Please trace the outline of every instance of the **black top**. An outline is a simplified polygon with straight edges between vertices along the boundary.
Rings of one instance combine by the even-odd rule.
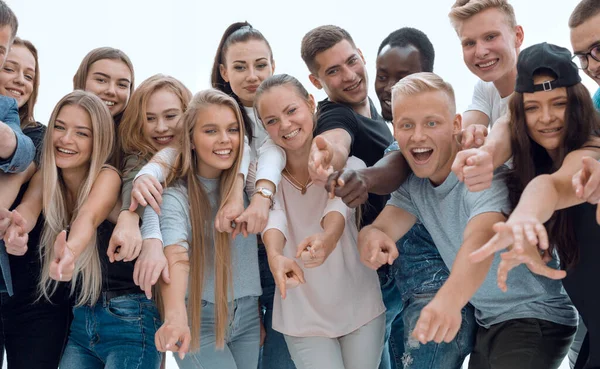
[[[598,285],[598,273],[600,257],[600,227],[596,222],[596,205],[585,203],[571,209],[577,237],[577,244],[579,248],[579,260],[577,264],[567,271],[567,277],[562,281],[565,289],[581,316],[588,330],[586,338],[588,347],[582,347],[580,355],[588,354],[587,359],[585,356],[578,359],[578,363],[588,363],[579,368],[595,368],[600,367],[600,289]]]
[[[120,261],[110,262],[107,253],[110,238],[115,227],[115,225],[106,219],[98,228],[97,235],[97,244],[102,271],[102,291],[119,291],[132,289],[136,289],[142,292],[139,288],[133,281],[134,261],[128,262]]]
[[[340,128],[348,132],[351,138],[350,156],[355,156],[362,160],[369,168],[382,158],[385,150],[394,139],[386,123],[376,110],[371,100],[369,101],[372,118],[368,118],[357,113],[349,106],[330,101],[326,99],[318,103],[316,135],[320,134],[329,130]],[[363,207],[362,225],[370,225],[385,206],[389,197],[370,193],[368,201]]]

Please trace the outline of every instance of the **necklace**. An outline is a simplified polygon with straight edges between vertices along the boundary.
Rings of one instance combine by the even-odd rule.
[[[307,190],[307,186],[310,184],[311,180],[310,179],[310,175],[309,177],[305,184],[303,184],[299,181],[290,173],[286,167],[284,167],[284,170],[287,174],[289,178],[295,186],[300,187],[301,194],[303,195],[305,194]]]

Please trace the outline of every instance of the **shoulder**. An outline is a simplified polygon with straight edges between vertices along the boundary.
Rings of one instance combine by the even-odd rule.
[[[35,125],[28,126],[27,128],[23,129],[23,133],[33,140],[35,144],[36,141],[42,141],[45,134],[47,130],[46,126],[38,122],[37,121]]]
[[[343,104],[338,103],[330,101],[328,98],[319,102],[317,109],[317,115],[319,120],[339,116],[345,117],[354,118],[354,111],[349,107]]]
[[[121,174],[119,170],[113,166],[109,164],[103,164],[100,171],[99,177],[114,179],[115,178],[121,179]]]
[[[360,159],[355,156],[350,156],[347,160],[345,168],[350,169],[356,170],[366,168],[366,164]]]

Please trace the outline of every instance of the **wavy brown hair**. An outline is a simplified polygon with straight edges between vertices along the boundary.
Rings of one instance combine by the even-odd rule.
[[[589,91],[579,83],[567,88],[567,105],[565,113],[565,137],[560,148],[557,160],[553,161],[546,150],[530,138],[527,127],[522,93],[514,92],[509,102],[511,141],[513,156],[513,165],[508,175],[507,184],[509,191],[509,198],[512,210],[516,207],[525,188],[532,179],[541,174],[550,174],[558,170],[562,165],[564,159],[570,152],[580,149],[593,137],[598,135],[600,128],[600,117],[594,107]],[[545,225],[552,243],[551,248],[557,250],[562,265],[566,270],[578,262],[579,251],[575,236],[574,225],[571,220],[573,207],[556,211],[553,216]],[[553,78],[557,78],[551,72],[541,71],[535,75],[548,75]]]
[[[37,123],[34,118],[34,109],[37,101],[40,79],[40,74],[37,49],[35,47],[30,41],[16,37],[13,43],[13,46],[20,46],[26,48],[33,56],[35,64],[32,93],[27,101],[23,106],[19,108],[19,113],[22,130],[23,129],[31,127],[35,127]]]
[[[182,136],[181,149],[172,171],[167,178],[167,185],[179,180],[186,184],[190,210],[190,218],[192,229],[192,239],[188,240],[190,257],[190,280],[187,310],[192,334],[192,351],[199,348],[203,288],[206,263],[214,262],[215,280],[215,294],[216,346],[220,348],[224,347],[226,327],[228,323],[228,301],[232,290],[231,251],[231,239],[229,233],[217,232],[214,228],[210,200],[199,179],[198,164],[199,157],[193,148],[193,133],[201,111],[216,106],[226,106],[234,112],[239,124],[240,144],[235,162],[232,167],[222,172],[219,187],[219,208],[229,199],[234,189],[235,180],[238,174],[243,152],[244,125],[241,111],[235,99],[216,89],[208,89],[195,94],[182,118]],[[214,246],[214,260],[207,260],[207,249]]]

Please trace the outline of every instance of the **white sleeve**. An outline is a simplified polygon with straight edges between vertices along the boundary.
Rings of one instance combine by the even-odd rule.
[[[271,181],[275,186],[277,188],[281,179],[281,174],[286,164],[286,155],[284,150],[273,142],[268,136],[258,150],[256,181],[263,179]]]
[[[139,177],[143,175],[149,175],[154,177],[160,182],[164,182],[169,173],[170,169],[175,163],[178,154],[178,150],[174,148],[167,148],[156,153],[149,163],[143,166],[142,168],[134,178],[134,182]]]
[[[246,180],[248,176],[248,174],[251,158],[251,148],[248,139],[246,135],[244,135],[244,142],[242,159],[239,171],[244,177],[244,180]]]
[[[475,85],[473,94],[472,101],[467,110],[468,111],[479,111],[487,115],[489,119],[491,119],[493,106],[492,97],[489,92],[489,86],[483,81],[479,80]]]
[[[142,221],[141,232],[143,240],[152,238],[157,239],[163,242],[162,235],[160,227],[160,222],[158,214],[150,206],[146,206],[142,217]]]

